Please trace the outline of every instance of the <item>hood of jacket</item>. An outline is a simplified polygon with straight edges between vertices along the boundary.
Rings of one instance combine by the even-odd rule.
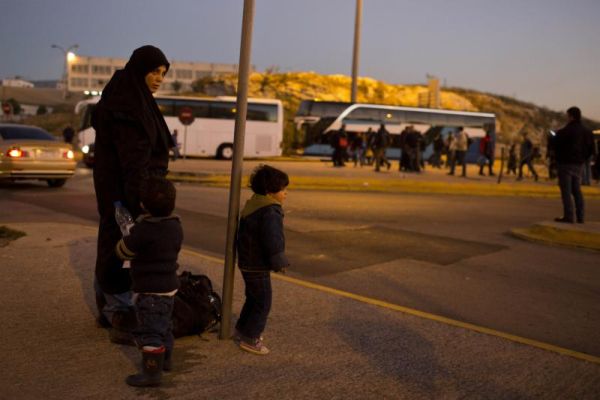
[[[271,197],[267,195],[254,194],[246,203],[241,213],[241,217],[246,217],[250,215],[258,210],[267,206],[273,205],[277,205],[281,206],[281,203]]]

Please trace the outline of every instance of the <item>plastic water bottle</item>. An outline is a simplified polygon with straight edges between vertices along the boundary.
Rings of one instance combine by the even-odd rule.
[[[128,210],[124,207],[120,201],[114,202],[115,212],[115,219],[121,230],[123,237],[127,236],[129,235],[129,231],[134,224],[133,218]]]

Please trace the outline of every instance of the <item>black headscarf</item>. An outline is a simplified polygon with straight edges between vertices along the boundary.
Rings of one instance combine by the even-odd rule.
[[[154,147],[158,138],[169,148],[171,143],[169,130],[152,94],[145,81],[145,75],[162,65],[169,69],[170,64],[162,51],[158,48],[150,45],[146,45],[134,50],[124,69],[116,71],[104,89],[97,107],[113,114],[123,114],[138,121],[148,135],[151,145]]]

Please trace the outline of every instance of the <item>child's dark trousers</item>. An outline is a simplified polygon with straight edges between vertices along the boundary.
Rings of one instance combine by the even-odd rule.
[[[271,307],[272,301],[272,289],[269,271],[259,272],[253,272],[241,271],[245,284],[245,293],[246,299],[237,322],[236,327],[239,333],[250,339],[258,339],[264,330]]]

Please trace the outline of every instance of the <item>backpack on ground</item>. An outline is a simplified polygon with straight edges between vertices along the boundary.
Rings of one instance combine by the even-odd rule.
[[[184,336],[198,334],[213,329],[221,320],[221,299],[219,295],[213,291],[212,283],[206,275],[194,274],[188,271],[184,271],[179,275],[180,287],[175,296],[173,313],[172,317],[173,325],[173,334],[176,338]]]

